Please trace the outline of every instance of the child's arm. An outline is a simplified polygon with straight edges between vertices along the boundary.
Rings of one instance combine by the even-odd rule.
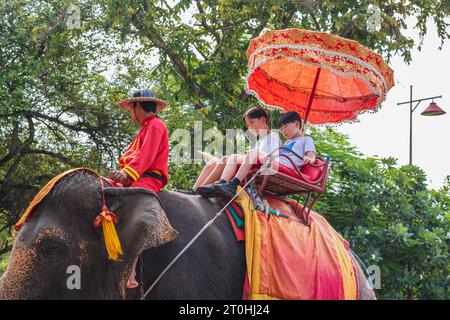
[[[303,165],[307,163],[314,163],[316,156],[314,143],[312,138],[311,137],[307,137],[306,139],[305,146],[305,156],[303,157],[303,161],[302,163]]]
[[[259,162],[262,162],[260,163],[265,164],[268,159],[270,155],[266,153],[262,152],[259,152],[258,155]]]

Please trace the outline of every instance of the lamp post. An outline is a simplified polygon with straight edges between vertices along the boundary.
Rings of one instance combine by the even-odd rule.
[[[439,107],[437,105],[434,101],[434,99],[442,98],[442,96],[438,96],[432,97],[413,100],[412,95],[412,90],[413,86],[411,84],[410,89],[410,100],[405,102],[397,103],[397,105],[410,104],[410,136],[409,159],[409,163],[411,166],[412,162],[412,117],[413,113],[416,109],[420,102],[427,100],[433,100],[428,107],[428,108],[424,110],[421,114],[421,115],[428,116],[433,116],[442,115],[446,113],[446,112]],[[416,101],[417,103],[413,109],[413,103],[415,103]]]

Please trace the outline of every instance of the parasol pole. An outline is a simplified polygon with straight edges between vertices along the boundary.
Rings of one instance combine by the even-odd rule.
[[[320,66],[317,70],[314,81],[313,86],[310,93],[306,110],[302,129],[305,127],[309,114],[314,97],[314,96],[319,78],[321,70],[321,68]]]

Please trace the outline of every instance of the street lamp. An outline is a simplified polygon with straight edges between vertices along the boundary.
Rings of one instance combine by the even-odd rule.
[[[429,100],[433,100],[432,101],[428,107],[428,108],[424,110],[421,114],[421,115],[428,116],[436,116],[445,114],[446,112],[439,107],[434,101],[434,99],[442,98],[442,96],[438,96],[420,99],[413,100],[412,97],[412,90],[413,86],[411,84],[410,89],[410,100],[405,102],[397,103],[397,105],[410,104],[410,138],[409,159],[409,163],[411,166],[412,162],[412,115],[421,101]],[[413,104],[414,102],[418,102],[417,103],[413,109]]]

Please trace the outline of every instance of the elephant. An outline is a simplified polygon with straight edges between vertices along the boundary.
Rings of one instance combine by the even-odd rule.
[[[97,177],[87,172],[77,171],[62,178],[34,209],[33,214],[16,235],[7,269],[0,279],[0,299],[139,299],[148,288],[174,258],[198,232],[221,208],[217,200],[175,191],[161,191],[158,196],[153,192],[140,188],[102,188]],[[245,244],[237,241],[227,216],[223,213],[172,266],[145,298],[150,299],[241,299],[246,271]],[[109,260],[105,247],[102,230],[94,226],[93,221],[101,210],[103,196],[109,209],[119,217],[115,227],[123,249],[123,254],[116,260]],[[362,270],[358,265],[357,270],[360,286],[359,299],[372,299],[376,297],[367,284]],[[126,284],[133,262],[138,256],[137,279],[141,285],[135,289],[127,289]],[[71,281],[76,272],[79,276],[78,283]]]

